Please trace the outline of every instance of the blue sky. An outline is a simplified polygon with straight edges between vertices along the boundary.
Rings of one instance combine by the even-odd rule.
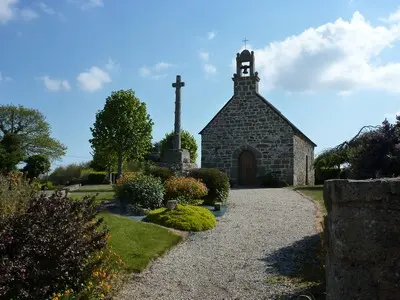
[[[362,125],[378,124],[386,117],[392,121],[400,108],[400,7],[397,0],[376,1],[372,0],[302,1],[293,0],[271,1],[258,0],[182,1],[82,0],[34,1],[0,0],[0,104],[19,104],[40,110],[46,117],[52,128],[52,135],[68,147],[67,155],[55,165],[90,160],[90,146],[88,140],[91,136],[89,128],[93,124],[96,111],[103,108],[107,96],[114,90],[132,88],[138,97],[147,104],[148,111],[154,121],[153,138],[157,141],[173,128],[174,92],[171,84],[179,73],[186,84],[182,92],[182,126],[195,136],[200,147],[199,132],[233,94],[233,58],[242,49],[244,36],[249,39],[248,48],[255,51],[257,69],[261,78],[260,93],[318,145],[316,152],[335,145],[353,136]]]

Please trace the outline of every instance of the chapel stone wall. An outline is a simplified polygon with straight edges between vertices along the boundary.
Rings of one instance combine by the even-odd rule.
[[[280,179],[293,185],[293,131],[291,126],[280,116],[258,97],[256,93],[259,80],[257,76],[234,78],[234,96],[222,111],[213,119],[211,123],[202,133],[201,147],[202,151],[201,167],[216,167],[227,173],[235,184],[238,179],[238,161],[237,156],[240,151],[246,149],[252,151],[257,161],[257,175],[261,176],[271,171]]]

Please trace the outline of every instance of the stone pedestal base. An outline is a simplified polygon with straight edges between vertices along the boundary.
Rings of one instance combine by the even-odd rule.
[[[190,154],[188,150],[184,149],[178,150],[170,149],[166,151],[166,152],[164,155],[163,161],[170,163],[190,163]]]
[[[184,149],[178,150],[170,149],[164,154],[163,161],[156,164],[162,167],[167,167],[183,175],[187,175],[185,174],[191,169],[197,168],[196,164],[190,162],[190,154],[188,150]]]

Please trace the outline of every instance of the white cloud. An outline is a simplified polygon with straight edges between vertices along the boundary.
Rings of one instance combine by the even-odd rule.
[[[92,67],[86,71],[79,74],[76,79],[80,88],[86,91],[93,92],[102,88],[104,84],[109,83],[112,81],[110,75],[104,70],[96,66]]]
[[[209,53],[207,52],[200,52],[199,55],[201,60],[205,62],[209,61]]]
[[[272,42],[264,48],[255,50],[256,68],[262,80],[261,87],[266,90],[279,89],[292,92],[296,92],[329,90],[339,92],[344,95],[358,89],[376,89],[394,92],[400,92],[400,62],[379,63],[380,55],[384,50],[389,48],[400,39],[400,23],[387,26],[372,26],[359,12],[355,12],[350,21],[339,19],[332,23],[328,23],[315,28],[309,28],[300,34],[288,37],[284,40]]]
[[[19,0],[0,0],[0,24],[5,24],[12,20],[17,20],[30,21],[38,18],[40,16],[39,15],[36,11],[29,7],[21,7],[19,6],[20,2]]]
[[[30,8],[23,8],[18,11],[21,18],[26,21],[30,21],[35,19],[39,17],[38,13],[34,10]]]
[[[73,3],[79,7],[80,9],[85,10],[92,9],[90,8],[103,7],[104,5],[104,1],[102,0],[68,0],[68,2]]]
[[[43,12],[47,14],[52,15],[56,14],[56,11],[48,6],[43,2],[39,2],[38,5]]]
[[[71,87],[68,81],[63,79],[59,79],[51,78],[50,77],[46,75],[39,78],[39,79],[43,81],[44,85],[45,86],[47,90],[54,92],[63,91],[68,91],[72,88]]]
[[[211,40],[215,38],[216,34],[216,32],[212,31],[210,32],[208,32],[207,35],[208,40]]]
[[[400,6],[399,6],[396,11],[392,13],[386,18],[380,18],[381,21],[389,23],[393,23],[400,22]]]
[[[11,81],[12,79],[11,77],[7,76],[2,72],[0,70],[0,83],[3,82]]]
[[[210,64],[207,63],[206,65],[205,63],[203,67],[206,74],[209,75],[215,74],[217,71],[216,67],[214,65]]]
[[[119,71],[120,69],[120,65],[116,62],[110,58],[109,57],[108,61],[105,66],[106,70],[111,71]]]
[[[167,76],[166,71],[170,68],[174,66],[173,64],[164,62],[160,62],[151,67],[145,66],[141,66],[143,67],[139,68],[139,73],[141,77],[146,78],[155,79],[155,80],[163,78]]]
[[[17,4],[18,0],[0,0],[0,23],[2,23],[4,24],[11,20],[15,17],[15,5]]]
[[[206,74],[207,77],[211,75],[212,75],[216,74],[217,70],[216,66],[210,63],[210,56],[208,52],[200,51],[199,54],[200,59],[203,63],[203,70]]]

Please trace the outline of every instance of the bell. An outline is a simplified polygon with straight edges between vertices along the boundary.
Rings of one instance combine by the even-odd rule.
[[[248,74],[248,68],[244,68],[243,74]]]

